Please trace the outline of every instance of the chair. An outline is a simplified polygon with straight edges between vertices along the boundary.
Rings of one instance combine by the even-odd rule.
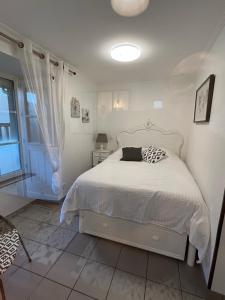
[[[31,262],[31,258],[25,246],[21,237],[16,228],[12,223],[2,216],[0,214],[0,276],[8,269],[14,260],[16,256],[17,251],[20,244],[21,243],[24,250],[28,258],[29,262]],[[6,300],[3,284],[1,277],[0,278],[0,294],[2,294],[2,296],[3,300]]]

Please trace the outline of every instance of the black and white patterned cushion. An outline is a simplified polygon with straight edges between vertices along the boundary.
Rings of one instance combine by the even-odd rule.
[[[20,243],[18,233],[16,229],[11,229],[4,232],[3,231],[1,227],[0,228],[0,275],[3,274],[12,263],[16,256],[16,253]]]
[[[142,152],[143,160],[149,163],[156,163],[165,158],[166,156],[166,152],[163,150],[159,148],[152,146],[151,146]]]

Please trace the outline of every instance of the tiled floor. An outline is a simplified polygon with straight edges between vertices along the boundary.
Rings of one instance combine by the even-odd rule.
[[[221,296],[207,292],[201,272],[200,267],[190,268],[184,263],[162,256],[87,235],[78,233],[78,217],[74,217],[70,225],[59,223],[59,215],[60,207],[55,205],[45,205],[36,202],[22,209],[9,218],[17,226],[32,257],[33,261],[30,264],[21,248],[14,263],[4,275],[4,283],[7,300],[23,300],[27,299],[34,300],[89,300],[93,299],[124,300],[197,300],[206,299],[225,300]]]

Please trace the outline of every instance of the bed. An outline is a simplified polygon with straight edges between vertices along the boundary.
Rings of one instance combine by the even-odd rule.
[[[147,250],[179,259],[184,261],[187,247],[189,245],[188,250],[187,261],[190,266],[194,266],[196,250],[197,248],[199,262],[203,261],[208,245],[210,228],[207,208],[197,184],[184,163],[180,158],[182,152],[183,138],[179,133],[163,130],[150,123],[140,128],[121,132],[118,137],[118,146],[136,146],[141,145],[145,147],[151,144],[158,145],[166,151],[167,157],[154,165],[143,161],[135,162],[120,161],[122,154],[121,147],[103,162],[80,176],[74,183],[70,189],[63,204],[61,215],[61,221],[71,212],[80,213],[79,230],[83,232]]]

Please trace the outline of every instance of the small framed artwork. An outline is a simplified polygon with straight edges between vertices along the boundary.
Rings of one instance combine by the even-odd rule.
[[[74,97],[71,100],[71,117],[74,118],[80,118],[80,105],[79,100]]]
[[[82,123],[89,123],[90,121],[90,113],[89,109],[83,108],[82,109]]]
[[[214,87],[215,79],[215,75],[211,74],[203,83],[198,89],[196,92],[195,107],[194,118],[194,122],[197,123],[209,122],[210,118],[211,109],[213,96]]]

